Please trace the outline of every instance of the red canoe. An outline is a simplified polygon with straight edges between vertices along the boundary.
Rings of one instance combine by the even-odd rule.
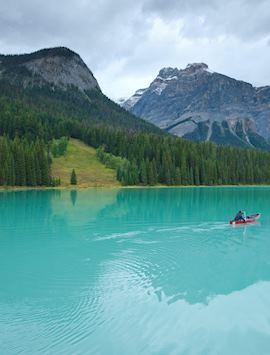
[[[246,221],[239,221],[231,220],[229,223],[233,225],[240,224],[244,224],[253,223],[257,221],[261,216],[261,214],[257,213],[249,216],[247,216]]]

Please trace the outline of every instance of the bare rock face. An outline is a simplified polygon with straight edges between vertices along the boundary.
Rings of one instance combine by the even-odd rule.
[[[64,47],[58,47],[56,48],[44,49],[30,54],[10,56],[0,56],[0,80],[2,78],[21,83],[25,87],[31,85],[40,85],[47,84],[64,89],[71,86],[75,87],[83,91],[94,89],[100,90],[99,86],[91,71],[88,68],[79,55]]]
[[[194,63],[188,65],[185,69],[169,68],[162,68],[158,75],[148,88],[137,92],[123,104],[126,109],[175,135],[197,140],[209,140],[217,143],[251,147],[269,148],[268,140],[270,139],[270,87],[255,88],[251,84],[231,78],[221,74],[210,71],[207,65],[203,63]]]

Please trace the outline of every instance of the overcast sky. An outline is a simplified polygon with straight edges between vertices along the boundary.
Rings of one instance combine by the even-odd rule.
[[[97,78],[104,93],[114,99],[130,96],[135,90],[148,86],[162,67],[169,66],[183,68],[190,62],[206,62],[212,70],[240,79],[248,81],[257,86],[270,84],[270,0],[117,0],[0,0],[0,52],[5,54],[10,53],[24,53],[46,47],[59,46],[66,46],[79,53]]]

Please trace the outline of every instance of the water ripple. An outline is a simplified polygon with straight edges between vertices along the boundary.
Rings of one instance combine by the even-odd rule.
[[[96,207],[102,200],[109,201],[105,192],[84,192],[75,204],[70,204],[70,194],[55,196],[41,204],[40,208],[29,210],[29,201],[16,199],[5,218],[0,220],[0,353],[5,355],[22,354],[131,354],[242,354],[249,355],[266,353],[270,346],[270,315],[269,311],[270,259],[269,221],[265,218],[260,225],[232,228],[224,219],[224,210],[231,208],[231,199],[235,192],[229,195],[227,206],[216,190],[187,190],[184,192],[157,190],[143,192],[123,190],[97,211]],[[251,211],[259,206],[265,217],[269,208],[269,197],[265,190],[258,200],[256,193],[241,189],[237,204],[248,205]],[[39,202],[34,197],[30,205]],[[21,207],[25,206],[26,213],[21,213]],[[5,204],[2,213],[9,207]]]

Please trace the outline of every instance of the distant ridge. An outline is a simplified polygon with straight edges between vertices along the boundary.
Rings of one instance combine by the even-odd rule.
[[[256,88],[248,83],[211,71],[206,63],[191,63],[184,69],[173,68],[169,67],[161,69],[148,88],[135,91],[134,95],[122,104],[124,108],[165,130],[173,134],[194,140],[205,141],[212,141],[216,143],[247,147],[252,147],[264,149],[270,149],[270,86]]]

